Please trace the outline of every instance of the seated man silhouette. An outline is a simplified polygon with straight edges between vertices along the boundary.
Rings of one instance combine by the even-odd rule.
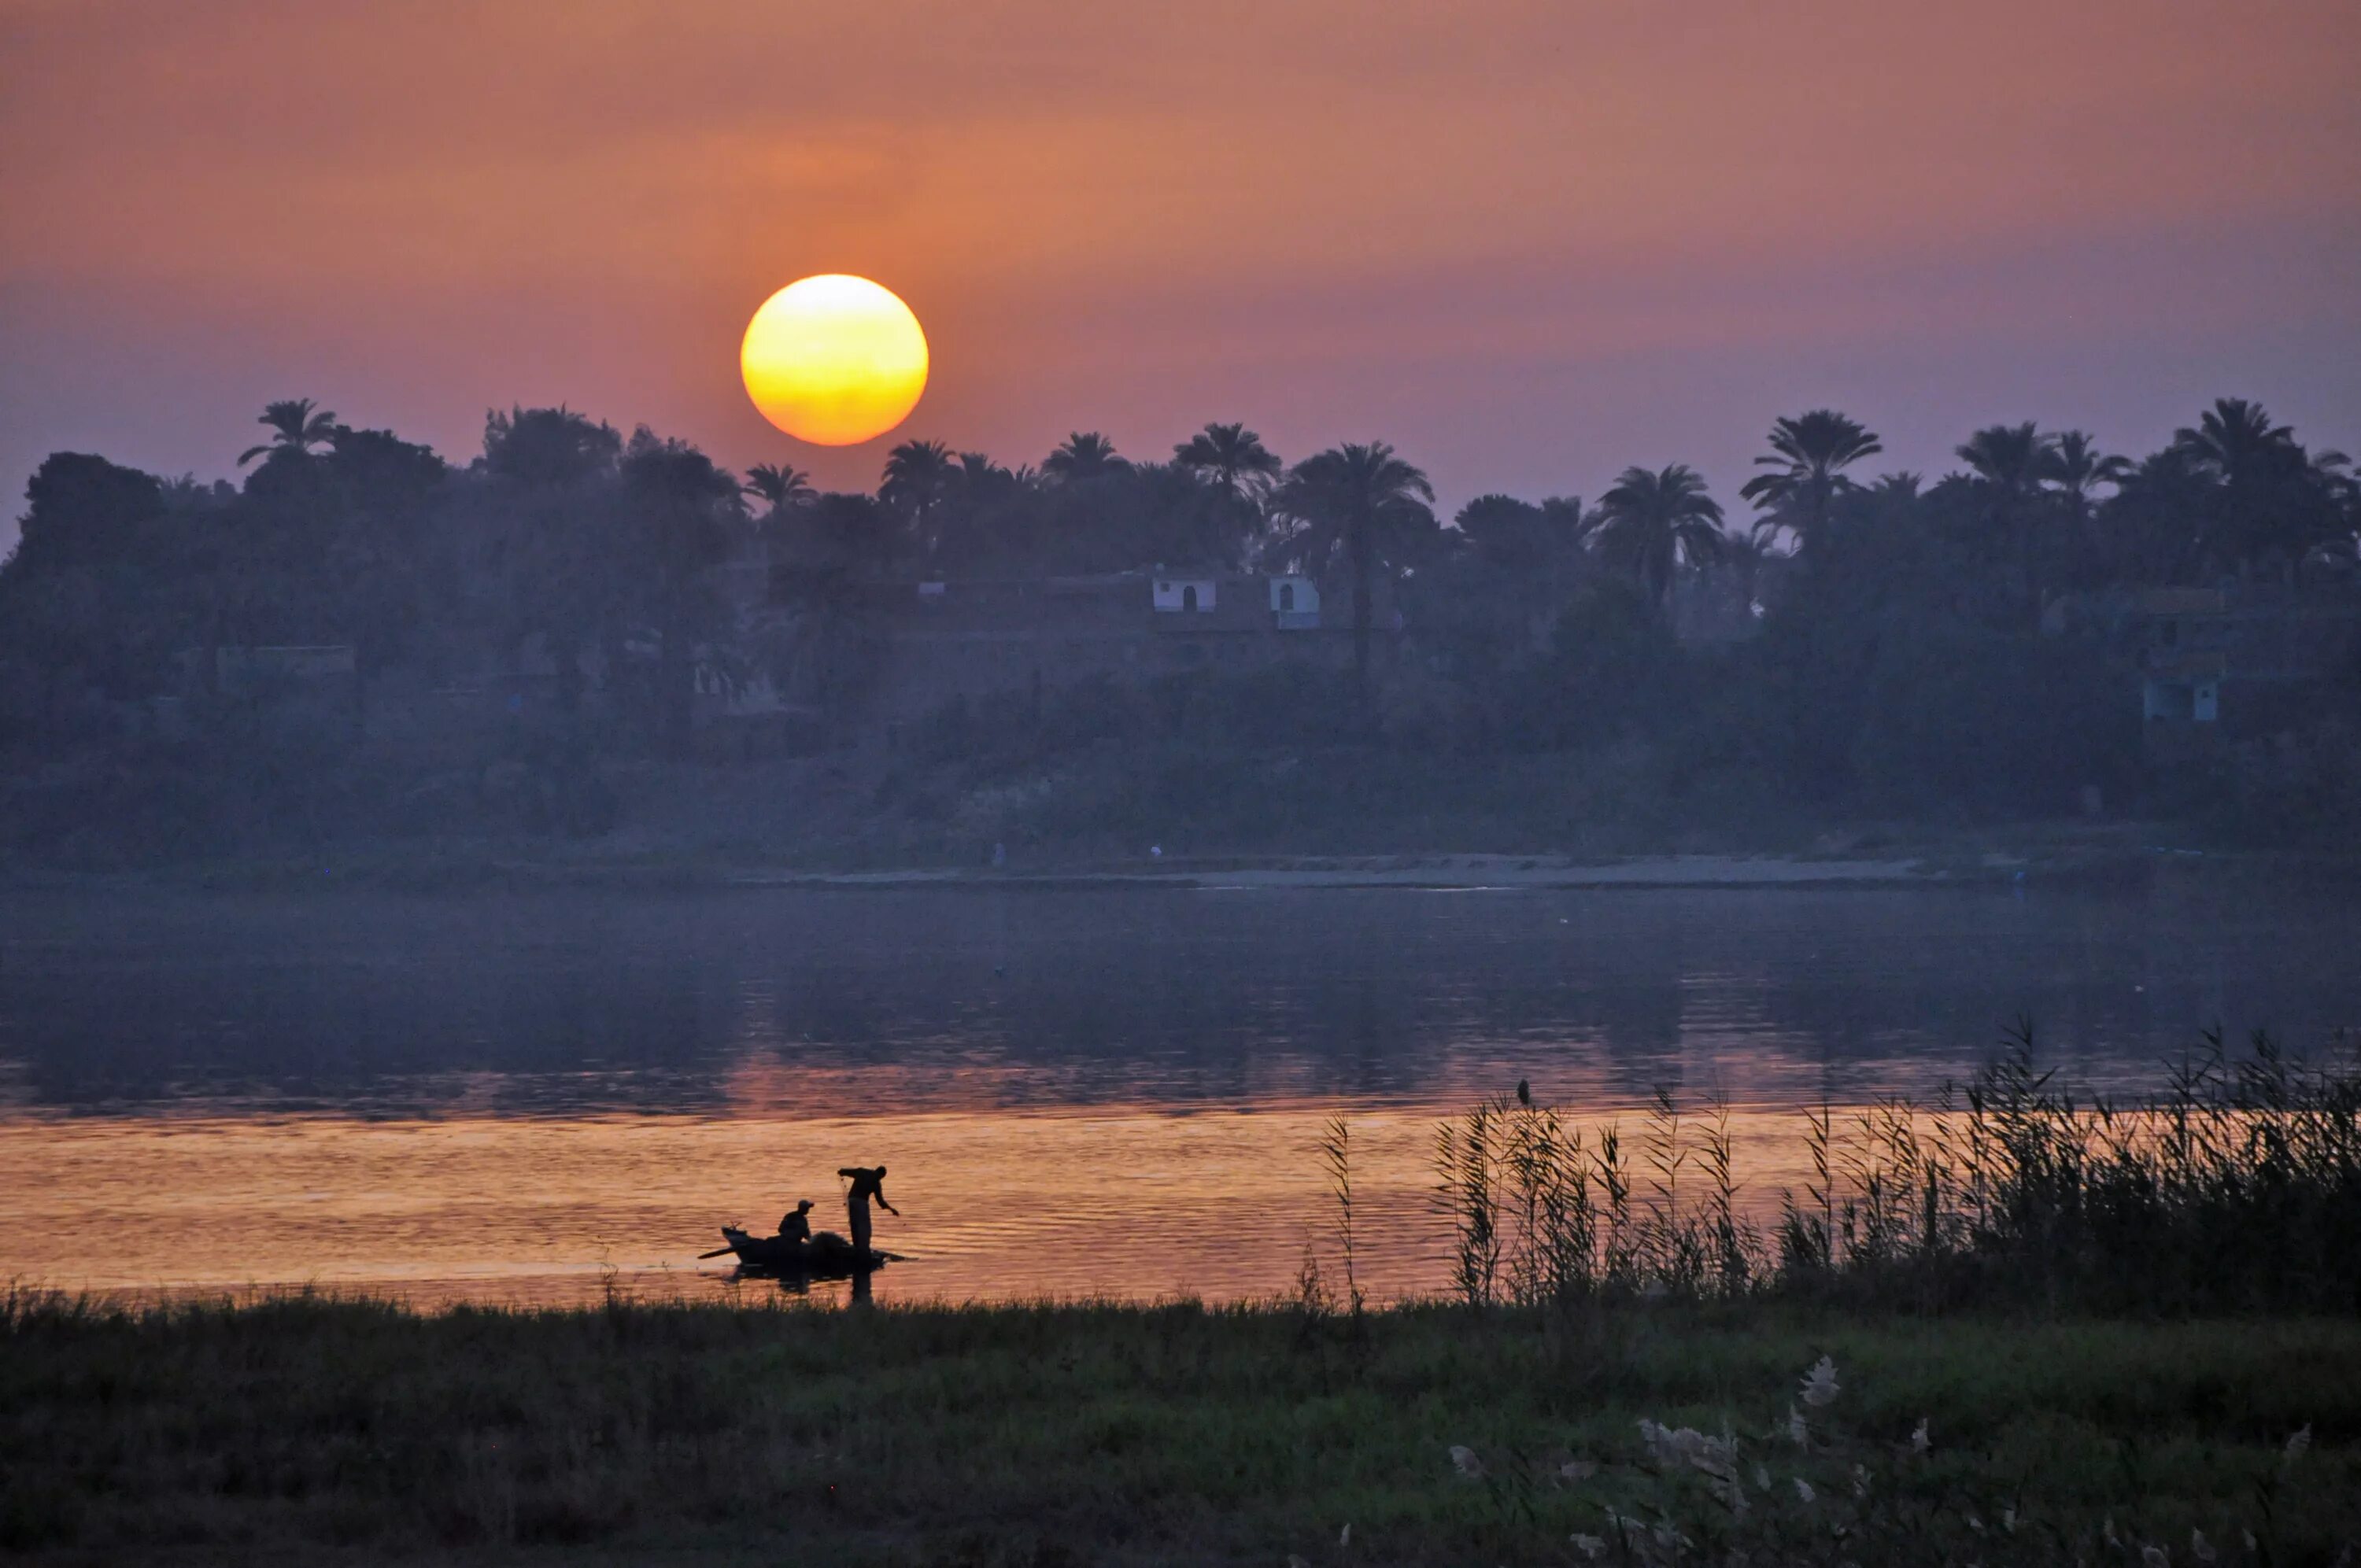
[[[779,1223],[778,1236],[781,1241],[809,1243],[812,1234],[807,1216],[814,1205],[808,1199],[799,1201],[795,1211],[784,1216]]]

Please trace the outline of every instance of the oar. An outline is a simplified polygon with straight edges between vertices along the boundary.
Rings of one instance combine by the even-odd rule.
[[[732,1245],[725,1245],[724,1247],[698,1255],[697,1260],[702,1261],[732,1253],[737,1249]]]

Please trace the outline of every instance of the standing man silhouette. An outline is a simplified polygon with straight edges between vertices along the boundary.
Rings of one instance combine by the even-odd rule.
[[[887,1168],[881,1165],[874,1168],[841,1168],[837,1174],[852,1181],[847,1195],[848,1218],[853,1247],[864,1253],[870,1248],[872,1230],[869,1204],[872,1198],[888,1212],[901,1217],[882,1193],[882,1182]]]

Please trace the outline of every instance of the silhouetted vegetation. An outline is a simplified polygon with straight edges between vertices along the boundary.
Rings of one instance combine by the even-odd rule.
[[[1094,1562],[1477,1563],[1588,1561],[1630,1562],[1889,1563],[2141,1563],[2142,1545],[2205,1543],[2224,1563],[2327,1563],[2361,1530],[2361,1336],[2348,1320],[2158,1323],[1867,1317],[1788,1307],[1624,1303],[1563,1322],[1543,1313],[1424,1306],[1345,1316],[1298,1306],[1213,1310],[1194,1303],[839,1311],[728,1303],[416,1316],[389,1305],[313,1299],[134,1309],[19,1295],[0,1310],[0,1549],[36,1561],[436,1559],[557,1547],[627,1560],[1021,1565]]]
[[[495,411],[466,466],[298,399],[269,405],[242,485],[161,479],[87,454],[54,454],[30,480],[20,543],[0,574],[0,834],[16,850],[87,863],[406,835],[598,837],[633,821],[651,789],[695,793],[697,764],[745,753],[699,740],[706,717],[763,691],[780,753],[840,759],[789,773],[839,845],[852,817],[866,854],[965,858],[995,842],[1260,849],[1777,847],[1863,818],[1934,825],[2135,811],[2221,836],[2287,841],[2337,832],[2361,795],[2361,657],[2285,670],[2221,746],[2162,767],[2143,744],[2138,596],[2154,589],[2220,587],[2356,614],[2361,494],[2342,455],[2310,450],[2255,403],[2226,399],[2145,459],[2105,454],[2087,433],[2020,423],[1971,432],[1949,477],[1860,476],[1883,445],[1868,426],[1827,409],[1776,421],[1737,527],[1692,468],[1626,469],[1594,503],[1482,495],[1443,522],[1424,473],[1383,443],[1345,444],[1287,466],[1243,425],[1213,423],[1148,462],[1079,431],[1030,468],[918,440],[893,448],[875,495],[818,494],[796,469],[764,465],[740,481],[690,446],[556,408]],[[1046,579],[1155,568],[1304,573],[1351,630],[1351,677],[1319,664],[1010,689],[938,712],[915,749],[894,750],[875,698],[878,594],[921,580]],[[775,853],[819,853],[821,828]]]
[[[1859,1111],[1807,1113],[1803,1128],[1813,1180],[1784,1196],[1782,1219],[1768,1228],[1754,1223],[1738,1191],[1726,1119],[1708,1106],[1701,1119],[1664,1093],[1640,1129],[1576,1126],[1556,1109],[1507,1099],[1478,1105],[1441,1131],[1436,1164],[1456,1234],[1455,1289],[1467,1304],[1574,1309],[1602,1299],[1644,1295],[1794,1299],[1928,1310],[2006,1307],[2142,1314],[2289,1310],[2354,1314],[2361,1298],[2361,1062],[2298,1063],[2262,1034],[2235,1057],[2215,1034],[2174,1070],[2162,1095],[2136,1104],[2077,1094],[2035,1065],[2030,1025],[2017,1029],[2004,1057],[1927,1106],[1894,1100]]]

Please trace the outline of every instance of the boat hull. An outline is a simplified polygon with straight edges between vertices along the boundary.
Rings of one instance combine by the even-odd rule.
[[[721,1233],[742,1269],[757,1272],[813,1277],[841,1277],[873,1270],[895,1259],[895,1255],[873,1249],[862,1249],[832,1233],[822,1233],[807,1241],[756,1236],[733,1227],[724,1227]]]

